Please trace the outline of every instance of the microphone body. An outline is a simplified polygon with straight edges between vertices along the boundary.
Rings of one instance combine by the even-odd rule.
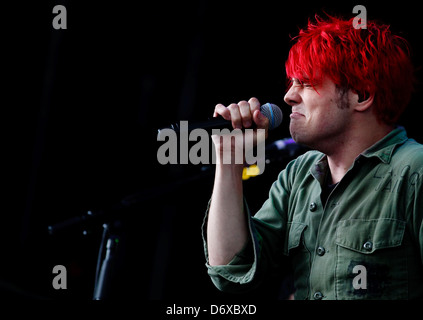
[[[201,129],[205,130],[209,135],[213,134],[212,130],[216,129],[220,130],[225,129],[233,130],[231,121],[223,119],[222,117],[216,117],[206,121],[190,123],[189,122],[187,126],[183,126],[178,123],[173,124],[168,128],[159,129],[158,132],[160,135],[160,131],[164,129],[170,129],[174,130],[178,134],[182,132],[190,132],[196,129]],[[269,130],[273,130],[281,124],[283,116],[280,108],[274,104],[266,103],[259,108],[262,114],[269,119]],[[250,128],[253,129],[257,127],[254,122]]]
[[[215,129],[219,130],[226,129],[233,130],[231,121],[226,120],[221,117],[217,117],[204,121],[198,122],[188,123],[188,125],[181,125],[181,123],[177,123],[171,124],[170,129],[174,130],[178,134],[185,131],[190,132],[196,129],[202,129],[206,131],[209,135],[213,135],[212,130]],[[254,128],[254,122],[251,128]]]

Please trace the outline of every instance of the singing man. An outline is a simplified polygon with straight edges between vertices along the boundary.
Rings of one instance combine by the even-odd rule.
[[[409,102],[413,90],[414,72],[407,41],[391,32],[389,26],[367,20],[367,29],[355,29],[352,20],[331,17],[321,18],[316,16],[295,38],[286,62],[286,73],[290,86],[283,100],[291,107],[290,122],[290,134],[295,141],[312,149],[289,163],[271,187],[268,198],[257,213],[251,213],[243,196],[242,177],[243,164],[217,164],[213,191],[203,228],[203,236],[208,272],[213,282],[220,290],[238,292],[256,287],[282,263],[290,263],[294,277],[295,299],[423,299],[423,146],[407,136],[406,129],[397,125],[398,120]],[[213,113],[231,121],[234,128],[248,128],[254,123],[258,129],[267,129],[269,120],[260,113],[260,102],[255,98],[226,106],[217,104]],[[228,151],[221,146],[219,136],[212,136],[218,155]]]

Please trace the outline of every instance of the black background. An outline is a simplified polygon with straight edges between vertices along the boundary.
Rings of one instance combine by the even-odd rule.
[[[155,140],[157,129],[180,120],[204,120],[211,116],[216,103],[228,104],[256,96],[262,103],[271,102],[280,106],[286,118],[290,109],[283,101],[285,82],[284,64],[290,45],[290,39],[316,12],[353,17],[352,8],[358,4],[366,5],[368,18],[382,20],[410,41],[415,66],[421,68],[422,61],[421,31],[416,27],[422,19],[417,1],[387,3],[346,1],[335,3],[289,1],[219,1],[199,0],[142,2],[116,1],[34,1],[2,6],[3,82],[2,89],[3,154],[1,235],[0,292],[4,297],[36,299],[92,299],[94,281],[103,223],[117,221],[121,226],[113,230],[120,236],[118,263],[113,276],[115,285],[111,294],[114,299],[185,301],[240,298],[220,293],[212,284],[206,272],[200,229],[212,187],[213,169],[190,165],[161,166],[157,161],[157,149],[162,144]],[[256,210],[265,199],[269,187],[284,163],[267,165],[265,175],[245,181],[246,192],[251,207]],[[410,136],[423,143],[420,115],[422,92],[419,87],[400,123],[405,126]],[[105,217],[49,235],[46,227],[84,214],[89,210],[110,212]],[[67,8],[67,30],[56,30],[52,27],[53,7],[61,3]],[[52,286],[54,265],[64,265],[67,270],[67,290],[55,290]],[[282,298],[281,293],[266,288],[251,294],[257,298]],[[288,120],[269,136],[273,140],[289,137]],[[135,194],[136,204],[126,209],[113,209],[122,199]]]

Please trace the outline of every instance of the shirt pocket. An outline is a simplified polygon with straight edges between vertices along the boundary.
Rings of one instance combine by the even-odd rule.
[[[403,245],[404,234],[406,225],[405,221],[394,219],[382,218],[380,219],[358,219],[342,220],[338,222],[336,232],[336,259],[335,282],[337,299],[407,299],[407,276],[406,253]]]

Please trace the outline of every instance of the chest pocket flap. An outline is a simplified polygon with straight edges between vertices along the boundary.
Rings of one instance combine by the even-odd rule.
[[[336,244],[342,247],[362,253],[369,254],[377,250],[387,248],[396,247],[401,245],[406,225],[405,221],[387,218],[383,218],[379,219],[352,219],[339,221],[337,225],[336,236]]]

